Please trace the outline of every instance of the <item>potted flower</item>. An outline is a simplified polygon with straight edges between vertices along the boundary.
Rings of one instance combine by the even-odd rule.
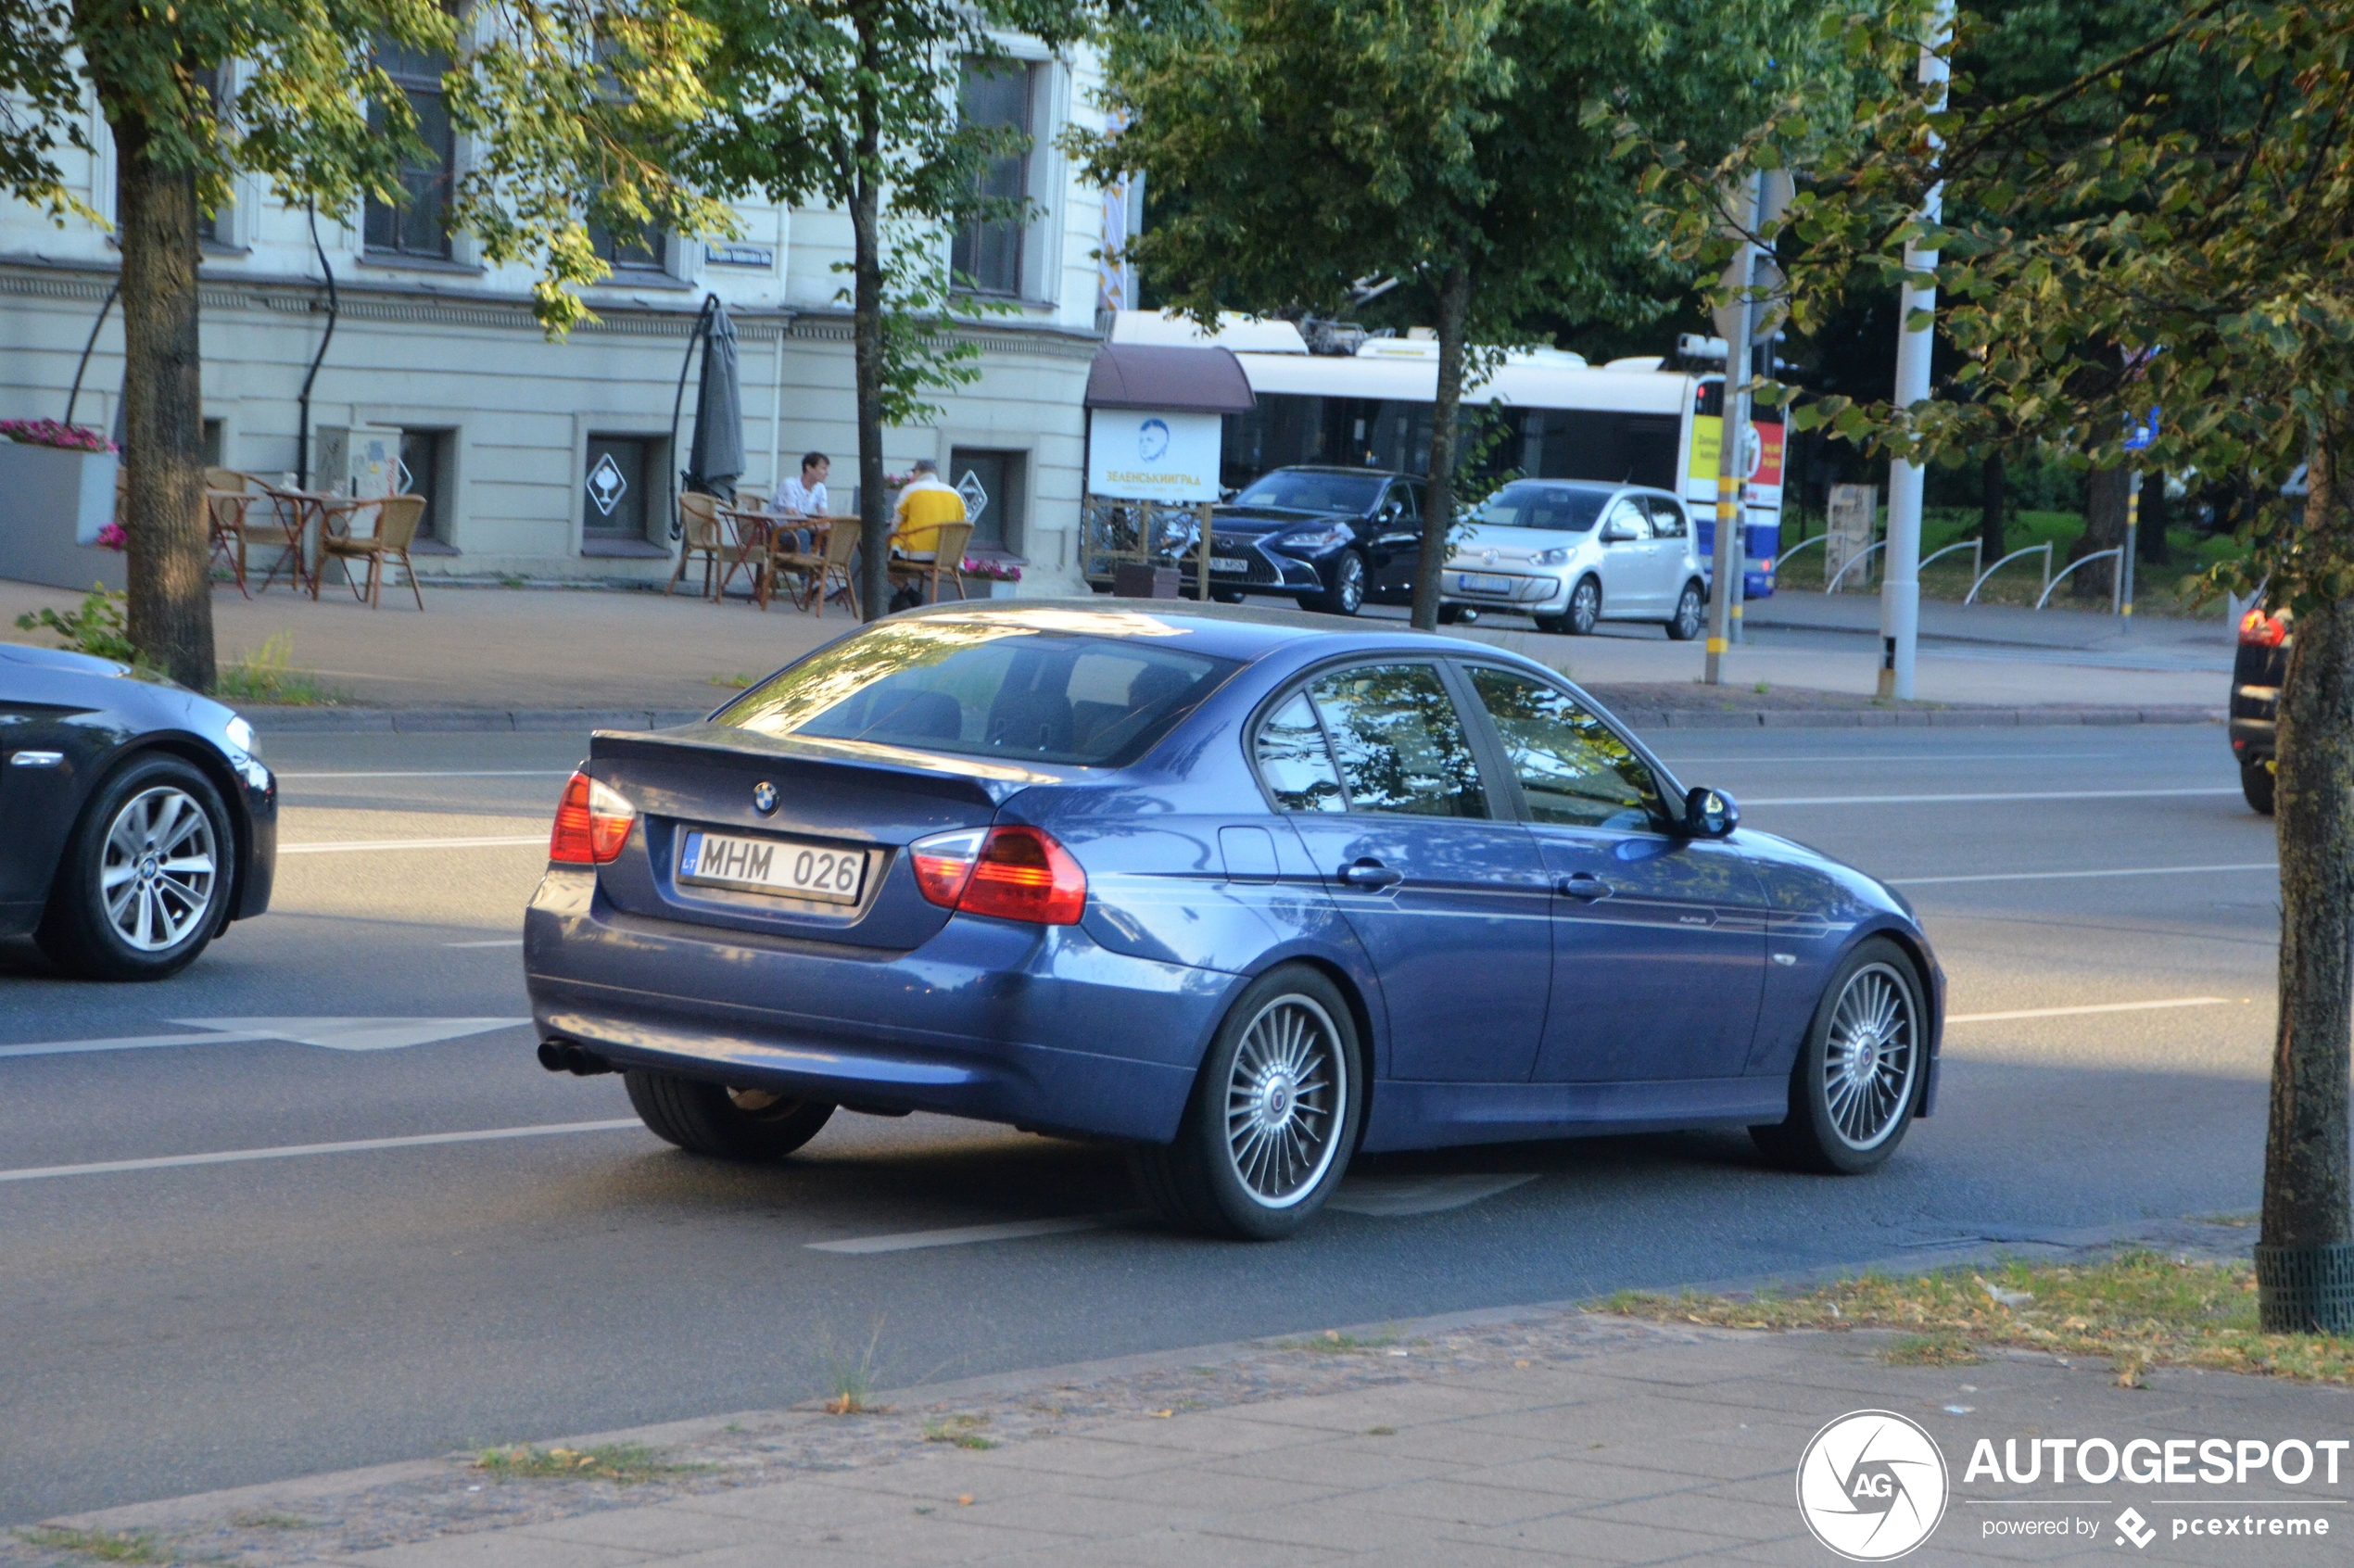
[[[1021,572],[1019,564],[1004,559],[967,557],[960,562],[959,573],[972,597],[1013,597],[1016,590],[1013,586],[1020,580]]]
[[[102,432],[45,419],[0,421],[0,494],[8,499],[0,509],[0,575],[57,586],[87,588],[94,578],[120,588],[123,569],[120,552],[100,552],[103,533],[114,524],[119,453]]]

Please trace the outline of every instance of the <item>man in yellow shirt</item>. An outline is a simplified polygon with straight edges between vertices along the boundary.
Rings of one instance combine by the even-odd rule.
[[[967,522],[967,510],[962,496],[941,479],[935,461],[924,458],[914,464],[912,480],[902,491],[894,513],[891,546],[893,558],[929,563],[935,559],[940,529],[944,525]],[[923,602],[921,586],[911,583],[894,595],[890,607],[894,611]]]

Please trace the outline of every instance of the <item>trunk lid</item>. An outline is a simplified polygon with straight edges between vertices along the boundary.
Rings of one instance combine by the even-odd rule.
[[[598,869],[601,891],[621,912],[772,936],[903,952],[930,939],[950,917],[918,890],[904,851],[909,841],[932,833],[992,824],[1003,801],[1032,784],[1062,782],[1065,772],[866,742],[774,737],[741,728],[708,724],[652,734],[598,733],[592,741],[588,772],[633,803],[639,818],[619,859]],[[784,891],[682,880],[681,854],[697,832],[698,870],[737,880],[761,880],[802,854],[854,858],[860,866],[855,900],[844,903]],[[760,811],[754,790],[765,783],[776,791],[773,810]],[[728,860],[720,839],[746,847]]]

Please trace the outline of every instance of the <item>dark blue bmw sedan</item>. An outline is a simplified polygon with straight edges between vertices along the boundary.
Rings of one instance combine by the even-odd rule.
[[[1287,1234],[1321,1207],[1356,1152],[1647,1130],[1746,1127],[1767,1155],[1796,1169],[1856,1173],[1880,1165],[1934,1100],[1943,978],[1908,906],[1872,878],[1789,841],[1742,828],[1728,795],[1682,784],[1576,688],[1537,664],[1477,644],[1273,613],[1096,600],[942,606],[872,624],[800,660],[695,726],[648,734],[600,733],[559,804],[548,871],[527,911],[525,955],[544,1064],[576,1072],[619,1071],[649,1128],[684,1149],[744,1159],[778,1158],[810,1140],[837,1108],[888,1115],[921,1109],[1129,1144],[1143,1189],[1179,1225],[1247,1238]]]

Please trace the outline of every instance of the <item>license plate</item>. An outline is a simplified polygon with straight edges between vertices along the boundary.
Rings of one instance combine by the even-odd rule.
[[[1247,575],[1249,569],[1247,561],[1243,559],[1218,557],[1212,557],[1210,563],[1212,571],[1217,573]]]
[[[777,839],[743,837],[694,830],[685,834],[679,853],[677,878],[681,883],[720,886],[845,904],[856,903],[861,893],[867,856],[864,851],[830,848]]]
[[[1460,592],[1505,595],[1512,591],[1512,582],[1508,576],[1464,574],[1459,579]]]

